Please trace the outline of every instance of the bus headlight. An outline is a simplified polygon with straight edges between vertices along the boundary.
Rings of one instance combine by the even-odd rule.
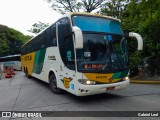
[[[79,81],[78,79],[79,83],[86,85],[95,85],[97,83],[94,81],[89,80],[85,79],[79,79]]]
[[[125,81],[127,81],[131,79],[127,76],[125,77],[124,78]]]

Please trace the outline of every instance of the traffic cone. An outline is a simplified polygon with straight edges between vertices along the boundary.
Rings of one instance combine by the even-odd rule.
[[[10,71],[11,75],[15,75],[15,73],[12,65],[10,68]]]
[[[11,74],[9,69],[7,69],[7,71],[5,75],[5,78],[12,78]]]

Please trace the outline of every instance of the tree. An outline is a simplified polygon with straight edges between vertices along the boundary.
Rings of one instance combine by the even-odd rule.
[[[51,8],[52,6],[53,10],[57,11],[63,14],[66,12],[92,12],[92,11],[102,7],[104,3],[104,1],[107,1],[105,0],[45,0],[50,3],[51,3]]]
[[[139,1],[131,0],[129,4],[126,5],[125,10],[122,15],[122,20],[123,28],[128,31],[132,31],[140,33],[142,35],[144,42],[144,49],[142,54],[138,54],[137,53],[138,57],[134,57],[134,55],[130,55],[132,56],[130,57],[136,59],[133,61],[144,61],[147,66],[146,68],[148,72],[151,76],[156,75],[154,74],[160,75],[160,40],[159,36],[160,30],[159,28],[160,24],[160,10],[159,12],[160,4],[160,0],[151,0],[143,0]],[[138,66],[138,63],[132,62],[130,63]],[[134,51],[130,49],[130,52],[137,52],[135,51]],[[131,49],[133,45],[132,43],[131,47]]]
[[[16,30],[3,25],[0,25],[0,56],[3,56],[15,54],[19,54],[20,52],[20,48],[22,44],[23,44],[31,38],[30,36],[26,36],[24,35],[20,32]]]
[[[31,29],[27,31],[29,32],[37,34],[38,33],[43,30],[50,25],[47,23],[45,23],[38,21],[38,23],[33,24]]]
[[[126,0],[111,0],[107,2],[106,2],[101,9],[99,13],[104,15],[111,16],[116,18],[120,18],[123,10],[124,10],[124,7],[126,3],[125,4]]]
[[[154,74],[160,75],[160,39],[159,35],[160,31],[159,27],[160,25],[160,10],[159,12],[160,4],[160,0],[127,0],[127,2],[119,0],[110,0],[110,2],[106,3],[104,7],[101,9],[100,13],[105,15],[109,15],[115,17],[120,18],[122,22],[123,29],[128,32],[131,31],[139,33],[142,37],[144,41],[144,50],[141,52],[136,51],[136,49],[135,49],[137,45],[136,41],[128,40],[129,44],[130,60],[130,66],[131,70],[133,70],[137,71],[139,65],[144,65],[146,69],[151,76],[156,75]],[[123,7],[118,7],[121,6]],[[118,9],[121,8],[123,9]]]

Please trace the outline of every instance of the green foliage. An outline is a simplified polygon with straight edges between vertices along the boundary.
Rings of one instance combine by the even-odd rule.
[[[160,31],[159,27],[160,25],[160,10],[159,12],[160,4],[160,0],[142,0],[142,2],[137,3],[133,0],[128,4],[126,5],[125,10],[123,13],[122,18],[123,28],[127,31],[133,31],[138,33],[142,35],[144,42],[144,51],[135,58],[136,53],[137,52],[133,51],[134,45],[130,47],[130,53],[134,53],[132,54],[131,55],[131,59],[134,59],[134,61],[131,60],[131,65],[137,64],[137,61],[145,61],[143,60],[147,58],[147,66],[146,68],[148,72],[151,76],[156,75],[154,74],[160,75],[160,39],[159,35]],[[132,69],[133,68],[135,66],[131,66]]]
[[[14,54],[18,54],[20,53],[20,49],[21,45],[25,43],[26,41],[30,39],[30,36],[26,36],[24,35],[20,32],[6,26],[2,25],[0,25],[0,56],[4,56]]]
[[[31,29],[27,31],[29,31],[29,32],[37,34],[38,33],[43,30],[50,25],[47,23],[47,24],[39,21],[38,23],[33,24]]]
[[[109,1],[107,0],[45,0],[50,3],[51,3],[51,7],[54,8],[52,9],[62,14],[66,13],[67,12],[92,12],[93,10],[97,10],[97,9],[102,7],[105,1]]]
[[[123,10],[125,9],[123,9],[124,5],[124,2],[127,0],[112,0],[105,2],[105,4],[103,5],[103,9],[102,7],[99,13],[102,14],[109,16],[116,17],[116,18],[120,18]]]
[[[129,43],[130,61],[130,66],[131,70],[133,70],[137,71],[139,66],[143,64],[146,68],[148,72],[151,76],[156,75],[154,74],[160,75],[160,39],[159,35],[160,31],[159,27],[160,25],[160,10],[159,12],[160,4],[160,0],[127,0],[130,2],[123,4],[126,5],[121,8],[123,8],[120,12],[118,8],[117,10],[118,4],[118,2],[121,2],[121,0],[111,0],[110,2],[106,4],[106,9],[101,9],[101,14],[103,14],[113,16],[121,19],[122,21],[123,29],[128,32],[135,32],[139,33],[142,37],[144,41],[144,50],[141,52],[136,51],[137,46],[136,42],[131,39],[129,39]]]

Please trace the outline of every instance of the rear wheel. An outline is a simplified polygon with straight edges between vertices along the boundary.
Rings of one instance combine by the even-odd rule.
[[[30,75],[28,73],[28,69],[26,69],[25,72],[25,76],[28,78],[30,78]]]
[[[62,91],[61,89],[57,87],[57,81],[55,75],[53,75],[55,74],[51,75],[49,79],[49,83],[50,89],[51,89],[53,93],[59,94],[63,92]]]
[[[25,71],[25,66],[23,69],[24,74],[26,70]]]

